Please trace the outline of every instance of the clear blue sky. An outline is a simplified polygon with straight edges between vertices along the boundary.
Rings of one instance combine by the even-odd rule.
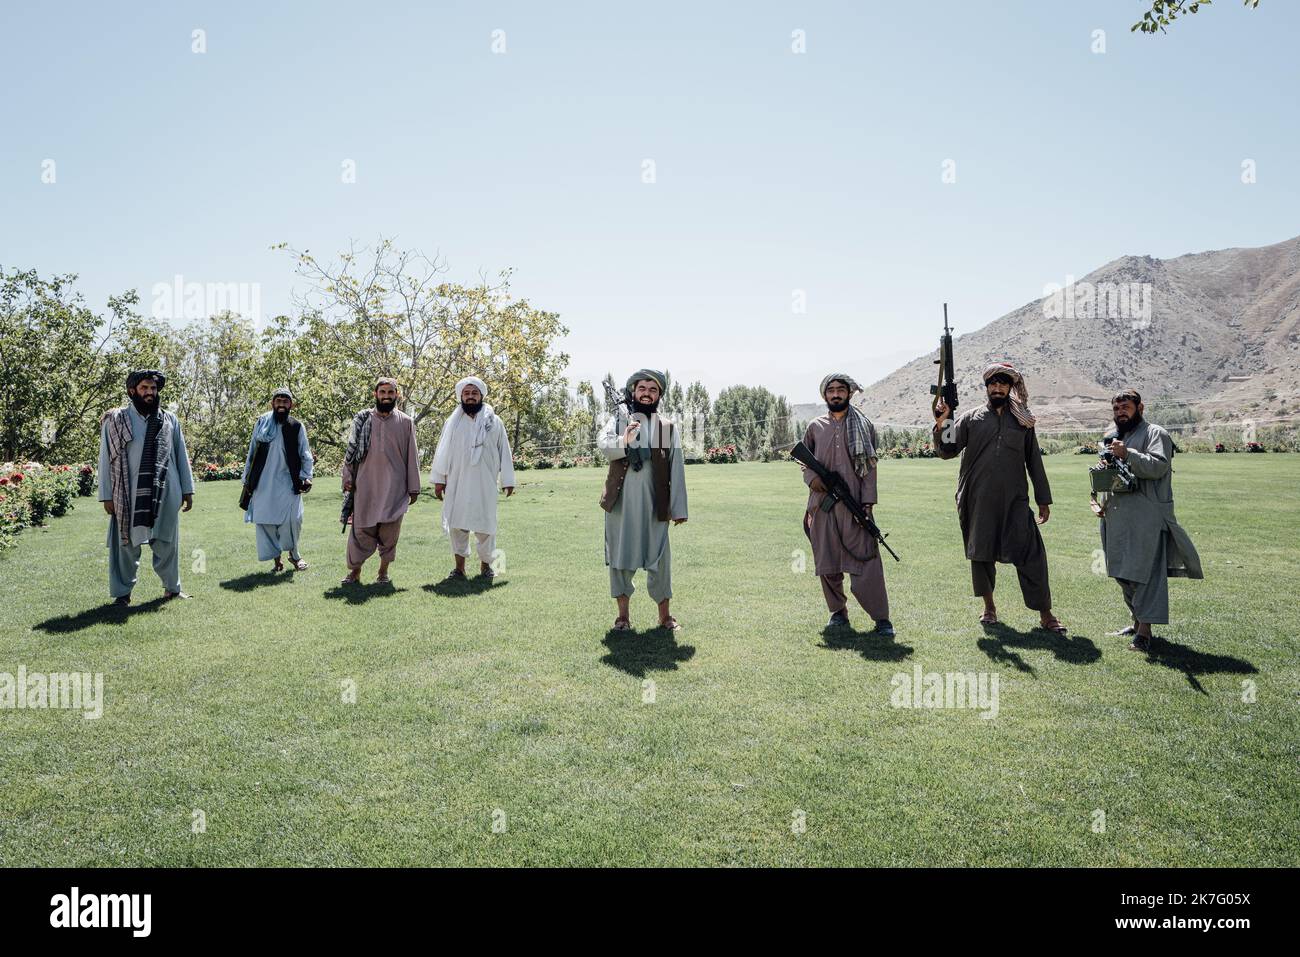
[[[282,240],[323,255],[380,235],[447,257],[454,280],[514,266],[514,292],[563,316],[572,381],[651,364],[708,385],[763,384],[799,402],[815,400],[817,379],[834,366],[870,382],[933,345],[944,299],[960,332],[970,331],[1041,295],[1043,287],[1127,253],[1159,255],[1273,243],[1300,233],[1299,2],[1266,0],[1253,12],[1222,0],[1155,38],[1128,33],[1144,6],[1140,0],[968,2],[533,2],[7,4],[0,36],[0,74],[6,94],[0,138],[0,265],[77,274],[91,303],[134,286],[148,309],[150,288],[181,273],[187,281],[260,283],[263,312],[287,311],[295,281],[288,257],[267,247]],[[1257,162],[1258,183],[1241,184],[1241,161]],[[191,30],[206,30],[207,53],[191,53]],[[357,161],[357,183],[340,183],[343,160]],[[1107,53],[1091,53],[1092,30],[1105,29]],[[657,183],[641,183],[642,160],[656,161]],[[43,160],[56,160],[57,183],[41,183]],[[806,290],[807,313],[792,313],[792,290]],[[956,160],[956,184],[941,183],[943,160]],[[790,52],[794,29],[806,31],[806,54]],[[504,30],[507,53],[492,53],[492,30]]]

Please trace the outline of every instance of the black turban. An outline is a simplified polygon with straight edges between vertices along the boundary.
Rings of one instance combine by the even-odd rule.
[[[128,376],[126,382],[126,387],[128,391],[135,388],[139,383],[146,379],[152,379],[154,382],[158,391],[162,390],[165,384],[166,378],[162,373],[156,370],[148,369],[132,371]]]

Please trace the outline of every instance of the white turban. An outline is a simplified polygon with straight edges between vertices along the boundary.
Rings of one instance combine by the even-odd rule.
[[[485,401],[487,394],[487,386],[480,378],[473,376],[468,376],[463,378],[456,384],[454,398],[457,403],[461,402],[463,398],[462,393],[466,385],[473,385],[478,388]]]

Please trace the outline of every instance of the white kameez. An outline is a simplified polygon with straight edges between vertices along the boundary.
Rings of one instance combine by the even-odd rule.
[[[498,476],[502,487],[514,487],[515,479],[511,450],[504,423],[493,414],[491,427],[485,431],[478,464],[473,463],[474,442],[479,425],[477,418],[486,414],[489,407],[485,406],[474,418],[464,414],[453,415],[444,428],[445,455],[435,455],[431,476],[432,483],[446,485],[442,510],[442,529],[448,532],[452,529],[495,535],[497,530]],[[439,454],[444,450],[441,440]]]

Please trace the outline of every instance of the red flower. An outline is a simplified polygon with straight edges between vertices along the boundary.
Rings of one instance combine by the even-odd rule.
[[[0,486],[5,486],[9,485],[9,479],[5,477],[0,477]]]
[[[15,483],[22,483],[24,476],[22,472],[16,472],[11,475],[11,480]]]

